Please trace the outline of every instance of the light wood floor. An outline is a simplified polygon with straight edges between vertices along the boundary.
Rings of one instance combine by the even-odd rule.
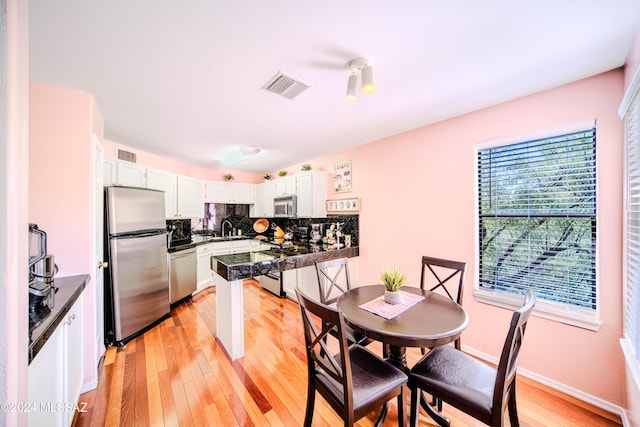
[[[80,402],[87,402],[87,412],[79,414],[73,422],[77,426],[301,426],[304,418],[306,399],[306,363],[300,314],[297,304],[291,300],[278,298],[261,289],[255,281],[249,280],[244,282],[245,357],[231,362],[215,337],[215,291],[207,290],[173,310],[172,317],[121,348],[109,348],[100,367],[98,388],[80,396]],[[519,377],[518,382],[518,401],[521,426],[621,426],[619,417],[604,412],[532,381]],[[314,426],[337,426],[343,423],[321,397],[317,395]],[[481,424],[445,404],[444,414],[452,420],[452,426],[473,426]],[[397,407],[393,401],[385,425],[397,425]],[[372,426],[378,413],[373,413],[359,421],[358,426]],[[419,358],[418,349],[408,349],[409,366]],[[420,426],[434,425],[423,413]],[[381,353],[379,343],[368,346],[377,354]]]

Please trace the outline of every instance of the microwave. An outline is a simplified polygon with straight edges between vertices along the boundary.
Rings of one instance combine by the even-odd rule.
[[[297,200],[295,195],[289,195],[287,196],[282,196],[274,198],[274,217],[279,218],[295,218],[297,213]]]

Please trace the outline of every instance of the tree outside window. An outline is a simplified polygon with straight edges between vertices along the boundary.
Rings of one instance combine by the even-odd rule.
[[[479,288],[497,292],[521,295],[529,288],[534,289],[539,299],[560,305],[595,311],[597,307],[595,259],[596,255],[596,178],[595,127],[562,135],[479,150],[478,157],[479,219]]]

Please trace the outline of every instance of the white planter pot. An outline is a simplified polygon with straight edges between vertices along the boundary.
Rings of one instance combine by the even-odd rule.
[[[401,297],[401,293],[399,291],[393,292],[385,290],[384,298],[385,302],[389,303],[390,304],[400,304],[402,301]]]

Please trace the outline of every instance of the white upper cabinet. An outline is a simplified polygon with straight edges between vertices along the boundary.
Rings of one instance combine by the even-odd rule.
[[[249,204],[255,204],[255,184],[247,183],[236,183],[232,183],[232,194],[234,203]]]
[[[266,182],[256,185],[256,203],[252,208],[251,215],[254,217],[273,217],[274,213],[274,206],[273,201],[275,193],[275,181],[266,181]]]
[[[199,218],[203,217],[204,213],[204,207],[201,192],[201,188],[200,179],[182,175],[178,175],[177,180],[177,214],[182,217]]]
[[[306,171],[295,174],[297,193],[297,216],[301,218],[321,218],[326,217],[326,203],[327,173],[323,171]]]
[[[204,214],[203,197],[200,179],[151,168],[146,168],[134,163],[104,157],[104,164],[103,182],[105,186],[111,185],[130,186],[159,190],[165,192],[165,209],[167,218],[183,217],[196,218],[201,218]]]
[[[208,180],[205,185],[205,202],[210,203],[225,203],[248,204],[255,204],[255,184]]]
[[[110,158],[104,157],[103,162],[103,185],[108,186],[115,185],[116,183],[117,170],[116,169],[116,161]]]
[[[124,161],[116,161],[116,184],[122,186],[145,187],[146,183],[145,175],[147,169],[137,164]]]
[[[176,216],[178,212],[177,205],[177,192],[178,178],[176,174],[154,169],[147,169],[146,187],[152,189],[164,191],[165,197],[165,203],[166,217],[169,218]]]
[[[295,195],[297,192],[296,175],[289,176],[276,179],[273,181],[275,185],[275,197],[286,195]]]

